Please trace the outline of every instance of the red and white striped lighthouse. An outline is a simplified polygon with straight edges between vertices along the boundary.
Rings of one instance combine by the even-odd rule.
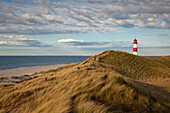
[[[138,55],[137,44],[137,39],[135,37],[133,44],[133,53],[134,55]]]

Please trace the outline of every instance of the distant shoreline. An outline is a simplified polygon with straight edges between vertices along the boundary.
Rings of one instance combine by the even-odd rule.
[[[22,68],[12,69],[4,70],[0,70],[0,77],[6,77],[13,76],[28,75],[32,74],[36,72],[45,71],[47,71],[51,69],[58,69],[56,68],[61,67],[74,64],[75,63],[70,63],[72,64],[62,64],[56,65],[42,66],[34,67]]]
[[[91,56],[0,56],[0,70],[1,70],[18,69],[34,67],[44,66],[55,65],[63,64],[78,63],[85,61],[86,59],[90,57]]]

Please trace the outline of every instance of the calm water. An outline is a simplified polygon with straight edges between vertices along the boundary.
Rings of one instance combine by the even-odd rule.
[[[33,67],[40,66],[54,65],[70,63],[77,63],[82,62],[88,58],[90,57],[88,56],[0,56],[0,70],[12,69],[19,68]]]
[[[79,63],[84,61],[91,56],[0,56],[0,70],[14,69],[19,68],[23,68],[32,67],[41,66],[54,65],[70,63]],[[162,57],[160,56],[142,56],[145,57],[153,57],[151,58]]]

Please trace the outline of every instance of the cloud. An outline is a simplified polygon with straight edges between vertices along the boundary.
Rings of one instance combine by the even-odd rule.
[[[78,42],[85,42],[82,40],[70,39],[60,39],[62,40],[58,40],[58,42],[63,43]]]
[[[72,1],[66,0],[58,2],[41,0],[33,0],[23,1],[17,0],[13,1],[10,0],[6,1],[0,1],[0,34],[25,34],[29,35],[52,34],[66,34],[89,33],[99,33],[118,32],[116,27],[131,28],[147,28],[166,29],[170,29],[170,19],[169,21],[170,13],[170,2],[167,0],[107,0],[74,0]]]
[[[0,45],[8,45],[10,44],[6,41],[0,41]]]
[[[58,40],[58,44],[59,43],[66,47],[75,48],[93,48],[91,49],[98,48],[103,48],[118,47],[130,47],[131,45],[131,43],[130,42],[120,41],[86,41],[82,40],[70,39],[60,39],[62,40]]]
[[[113,48],[111,49],[116,48],[131,48],[133,47],[132,42],[126,41],[86,41],[82,40],[70,39],[63,39],[56,41],[60,44],[65,47],[74,48],[79,48],[94,49],[109,49]],[[156,45],[149,45],[141,44],[140,43],[139,48],[170,48],[170,45],[160,45],[162,44]]]
[[[170,45],[164,45],[158,44],[160,45],[148,45],[150,46],[146,45],[141,45],[140,48],[170,48]]]
[[[52,45],[46,44],[45,43],[40,41],[36,39],[31,38],[27,38],[22,35],[16,35],[18,36],[9,35],[11,36],[7,35],[0,35],[0,37],[2,37],[6,40],[8,41],[0,41],[0,46],[17,46],[32,47],[52,47]]]

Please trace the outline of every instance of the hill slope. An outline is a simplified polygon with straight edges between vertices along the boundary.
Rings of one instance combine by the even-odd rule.
[[[73,112],[78,113],[85,112],[89,113],[94,112],[106,113],[111,112],[168,112],[170,105],[170,101],[168,96],[160,94],[159,93],[155,95],[154,89],[148,89],[149,85],[147,84],[143,85],[143,83],[134,79],[145,79],[149,76],[150,72],[145,72],[145,69],[152,70],[160,68],[160,70],[157,70],[154,74],[156,75],[151,74],[150,76],[157,77],[163,77],[168,78],[170,75],[164,75],[163,69],[168,71],[164,73],[167,73],[169,70],[168,66],[164,64],[162,60],[153,60],[132,55],[127,53],[115,51],[107,51],[103,53],[92,57],[80,64],[60,71],[53,71],[45,73],[41,76],[37,78],[18,84],[5,87],[0,86],[0,112],[21,112],[19,113],[27,112],[38,113],[36,112],[57,113],[67,112],[71,113]],[[135,66],[132,64],[136,61],[140,69],[136,68],[131,68]],[[139,66],[143,66],[142,62],[144,62],[148,67],[143,69]],[[142,71],[146,73],[144,75]],[[139,59],[142,61],[137,61]],[[156,64],[151,64],[154,62]],[[132,59],[129,58],[132,57]]]
[[[113,51],[109,50],[111,51],[106,51],[98,55],[92,57],[87,60],[86,63],[89,59],[89,61],[95,61],[106,64],[113,66],[114,69],[120,73],[129,77],[136,79],[157,78],[158,77],[170,77],[170,65],[168,65],[167,61],[170,59],[170,58],[166,57],[164,57],[155,59],[151,58],[146,58],[130,54],[125,52],[117,51]],[[166,58],[166,62],[164,61],[162,61]]]

